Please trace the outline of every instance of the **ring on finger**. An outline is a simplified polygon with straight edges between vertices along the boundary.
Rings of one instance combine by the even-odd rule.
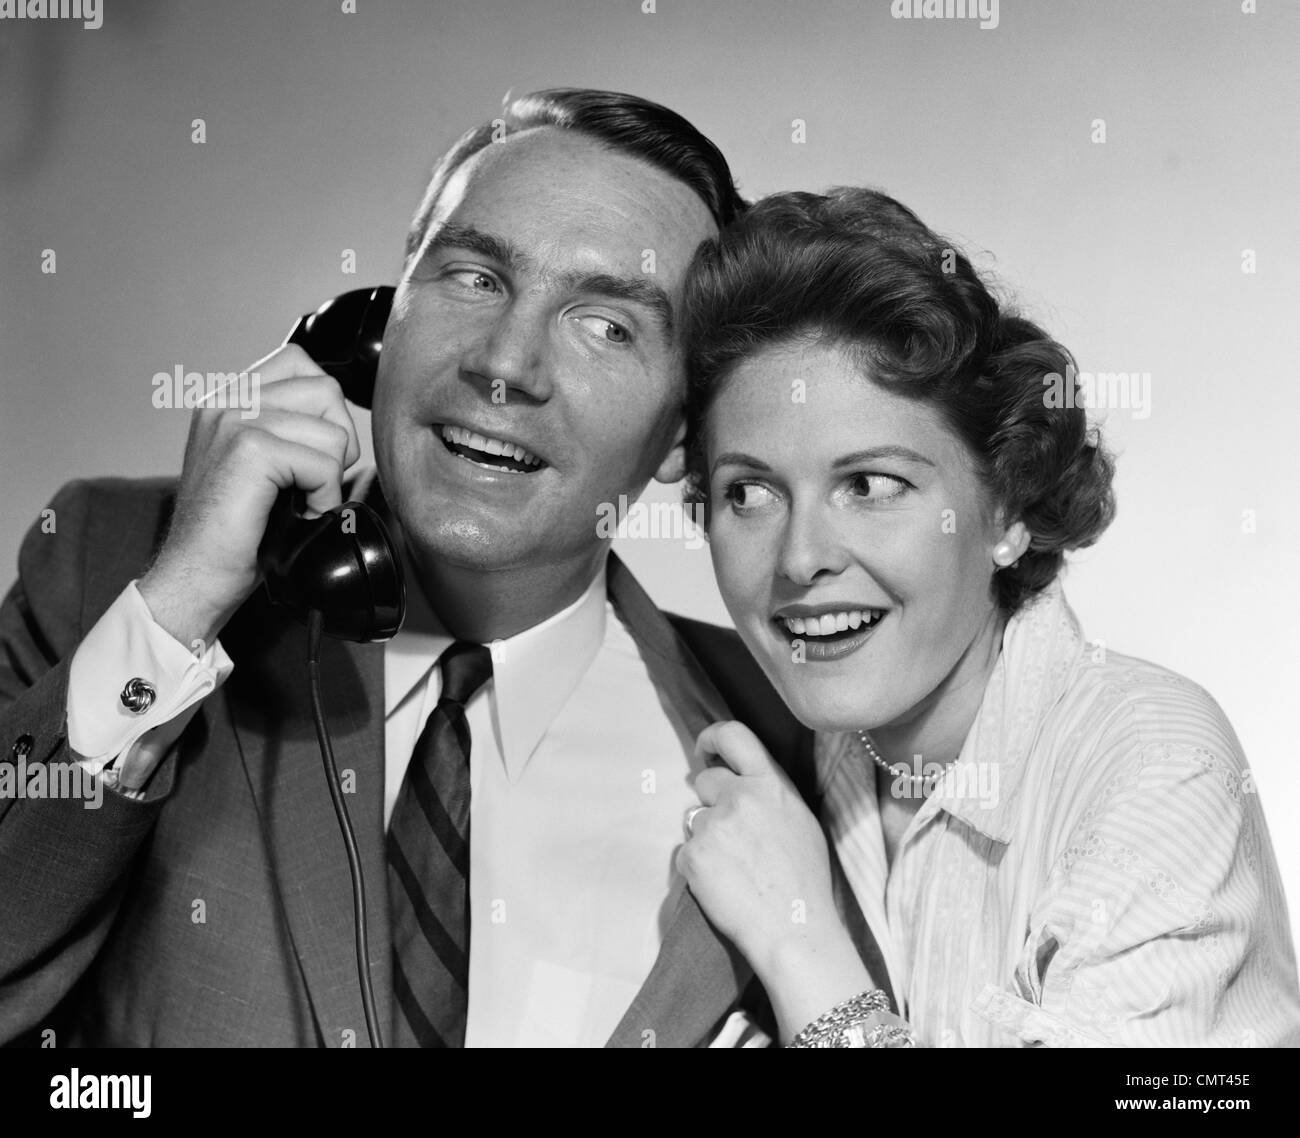
[[[695,821],[699,813],[708,808],[700,803],[689,808],[685,814],[684,825],[686,831],[688,835],[693,836]]]

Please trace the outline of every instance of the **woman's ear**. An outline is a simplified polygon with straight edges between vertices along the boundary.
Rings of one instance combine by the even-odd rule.
[[[654,480],[666,484],[672,484],[680,481],[685,475],[685,440],[686,426],[684,420],[679,422],[671,448],[655,472]]]
[[[1006,568],[1016,563],[1028,548],[1030,540],[1029,532],[1022,521],[1017,520],[1005,530],[1002,537],[994,548],[992,554],[993,561],[998,568]]]

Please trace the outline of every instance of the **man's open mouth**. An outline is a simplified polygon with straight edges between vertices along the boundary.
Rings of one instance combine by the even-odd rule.
[[[519,445],[505,440],[483,435],[463,427],[442,424],[436,428],[444,445],[453,455],[487,469],[520,474],[535,473],[548,464]]]

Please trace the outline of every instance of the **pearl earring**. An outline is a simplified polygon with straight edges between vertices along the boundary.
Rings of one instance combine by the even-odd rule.
[[[996,546],[993,552],[994,561],[1001,567],[1006,567],[1012,564],[1013,560],[1018,560],[1015,549],[1009,542],[1003,541]]]

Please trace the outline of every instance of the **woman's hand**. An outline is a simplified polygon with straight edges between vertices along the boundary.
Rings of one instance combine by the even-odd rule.
[[[716,722],[701,732],[696,744],[696,758],[715,756],[727,765],[712,765],[698,776],[694,786],[704,808],[693,811],[690,836],[677,855],[677,865],[709,920],[741,950],[767,989],[786,1039],[834,1005],[873,985],[835,909],[827,845],[821,826],[786,776],[751,731],[740,722]]]
[[[711,922],[740,948],[757,968],[759,960],[807,938],[808,933],[835,919],[827,848],[822,829],[789,780],[747,726],[735,721],[714,723],[701,732],[696,744],[696,760],[717,757],[726,765],[711,765],[696,778],[695,789],[705,809],[693,811],[690,836],[679,852],[676,863]]]

